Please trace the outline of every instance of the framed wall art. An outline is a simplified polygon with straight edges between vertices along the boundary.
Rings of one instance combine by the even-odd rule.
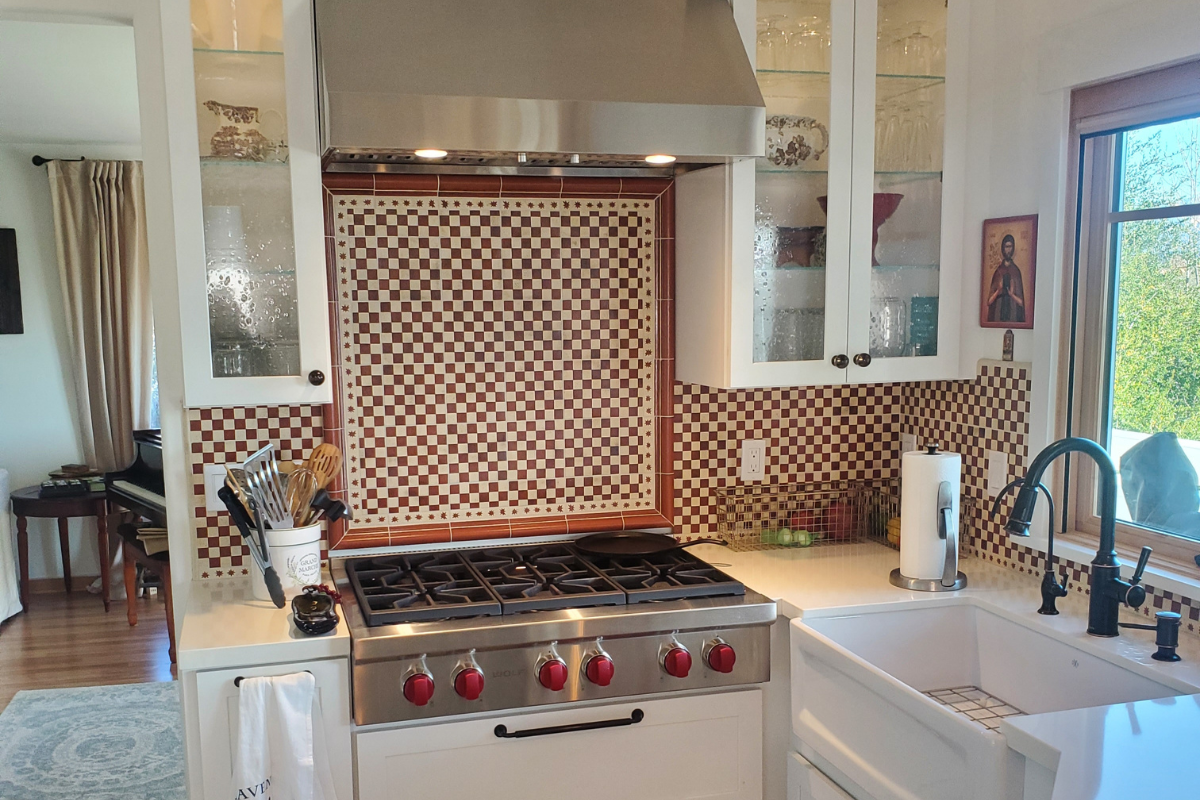
[[[1034,296],[1035,284],[1038,216],[1036,214],[984,220],[982,228],[981,291],[980,325],[985,328],[1030,329],[1034,328]]]

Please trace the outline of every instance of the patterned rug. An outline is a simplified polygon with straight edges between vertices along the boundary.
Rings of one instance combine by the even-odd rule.
[[[19,692],[0,715],[0,800],[186,800],[181,713],[177,682],[138,684]]]

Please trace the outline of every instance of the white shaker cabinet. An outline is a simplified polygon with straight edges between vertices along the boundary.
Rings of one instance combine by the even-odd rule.
[[[276,676],[305,671],[313,673],[324,727],[324,739],[334,784],[339,800],[353,800],[351,741],[351,726],[348,659],[341,658],[276,665],[193,672],[186,672],[181,676],[189,752],[188,757],[188,783],[190,800],[229,800],[233,766],[233,754],[237,744],[239,689],[234,683],[238,677]]]
[[[185,201],[176,209],[178,286],[183,337],[185,402],[190,407],[331,402],[330,349],[311,2],[301,0],[241,0],[236,4],[191,0],[190,27],[175,13],[164,19],[164,54],[171,103],[172,177]]]
[[[688,172],[677,178],[676,276],[677,376],[680,380],[727,388],[955,378],[958,366],[959,288],[964,259],[963,229],[966,86],[967,0],[734,0],[735,12],[767,106],[766,157]]]
[[[407,800],[411,798],[488,798],[492,800],[569,797],[573,800],[700,800],[762,800],[762,694],[758,689],[715,694],[692,695],[366,731],[359,728],[355,742],[358,800]],[[641,721],[618,727],[549,731],[545,729],[636,717]],[[514,739],[497,736],[499,724],[509,733],[539,733]]]

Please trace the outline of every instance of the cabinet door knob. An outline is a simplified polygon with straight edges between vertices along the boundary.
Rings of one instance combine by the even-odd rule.
[[[860,367],[866,367],[871,363],[872,359],[871,355],[868,353],[859,353],[854,356],[853,360],[855,364]]]
[[[311,370],[308,375],[308,381],[315,386],[321,386],[325,381],[326,377],[323,371],[319,370]]]
[[[845,369],[849,364],[849,358],[844,354],[839,354],[832,357],[831,362],[833,366],[839,369]]]

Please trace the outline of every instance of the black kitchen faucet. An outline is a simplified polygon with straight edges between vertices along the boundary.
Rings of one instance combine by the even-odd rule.
[[[1120,578],[1120,565],[1115,548],[1115,522],[1117,485],[1116,470],[1108,453],[1093,440],[1072,436],[1051,443],[1035,457],[1024,478],[1005,528],[1011,535],[1028,536],[1042,475],[1056,457],[1069,452],[1078,452],[1088,456],[1095,462],[1100,472],[1100,505],[1101,519],[1099,548],[1091,563],[1089,615],[1087,633],[1094,636],[1114,637],[1119,634],[1118,611],[1122,603],[1132,608],[1141,607],[1147,593],[1140,583],[1151,552],[1151,547],[1143,547],[1134,573],[1129,583]]]

